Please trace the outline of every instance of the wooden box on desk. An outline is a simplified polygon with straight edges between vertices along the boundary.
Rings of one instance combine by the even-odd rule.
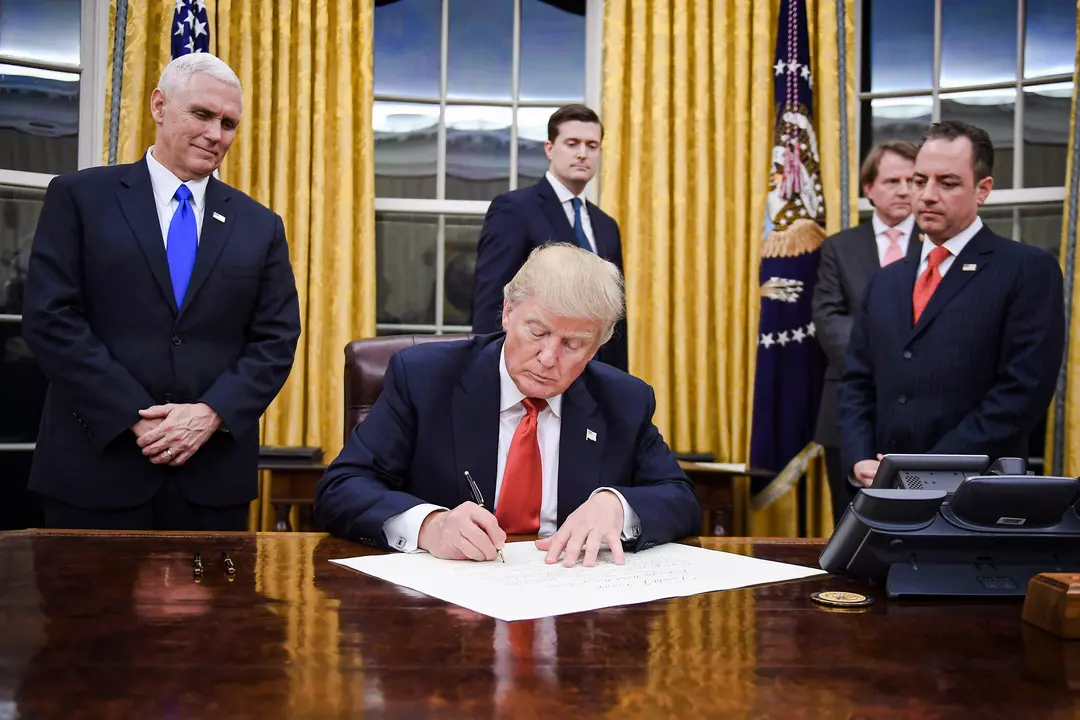
[[[1029,584],[1023,607],[1022,616],[1023,620],[1063,638],[1070,639],[1080,639],[1080,574],[1070,573],[1042,573],[1032,578]]]

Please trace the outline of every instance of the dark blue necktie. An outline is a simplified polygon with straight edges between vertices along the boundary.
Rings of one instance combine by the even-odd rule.
[[[193,205],[190,201],[192,196],[191,190],[186,185],[180,184],[174,196],[178,201],[178,205],[170,223],[167,240],[167,256],[177,308],[181,307],[187,289],[194,265],[197,251],[197,228]]]
[[[573,229],[578,244],[583,248],[591,252],[592,248],[584,232],[582,221],[581,212],[582,203],[581,199],[577,197],[572,197],[571,202],[574,212],[574,225]]]

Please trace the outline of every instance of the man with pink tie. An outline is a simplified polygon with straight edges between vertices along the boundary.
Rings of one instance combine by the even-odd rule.
[[[873,147],[863,164],[860,175],[865,194],[874,208],[871,220],[827,238],[822,246],[818,277],[813,298],[813,319],[817,337],[827,355],[829,363],[825,378],[815,438],[825,448],[827,469],[833,505],[834,522],[838,523],[857,489],[840,470],[840,434],[837,415],[837,395],[839,382],[844,369],[844,354],[851,332],[854,314],[870,277],[880,268],[902,259],[910,252],[917,254],[920,245],[912,209],[912,184],[917,148],[907,141],[891,141]]]

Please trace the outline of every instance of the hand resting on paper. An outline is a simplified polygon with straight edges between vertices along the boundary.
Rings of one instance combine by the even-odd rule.
[[[502,548],[506,540],[506,535],[491,512],[468,500],[450,511],[434,511],[423,520],[418,537],[418,547],[438,558],[457,560],[489,561],[496,559],[496,550]]]
[[[583,566],[594,567],[602,540],[610,548],[615,564],[622,565],[625,561],[621,538],[624,519],[623,504],[614,492],[604,491],[595,494],[568,516],[566,520],[556,533],[550,537],[536,541],[536,548],[548,551],[544,561],[548,564],[555,564],[564,552],[563,563],[564,567],[574,567],[584,546]]]

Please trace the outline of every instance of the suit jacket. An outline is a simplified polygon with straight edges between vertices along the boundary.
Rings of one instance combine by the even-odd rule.
[[[502,194],[493,200],[486,215],[477,251],[472,312],[472,331],[478,335],[502,331],[503,289],[512,279],[533,249],[547,243],[562,242],[577,245],[572,226],[553,188],[546,178],[542,178],[536,185]],[[587,203],[587,209],[599,255],[623,270],[621,241],[618,224],[593,203]],[[613,336],[599,351],[597,359],[626,371],[628,367],[627,325],[624,318],[616,325]]]
[[[852,332],[840,394],[843,469],[848,473],[857,461],[874,458],[877,453],[945,453],[1027,457],[1029,435],[1049,406],[1062,360],[1065,334],[1062,274],[1056,260],[1045,251],[1002,238],[984,226],[958,254],[914,327],[911,298],[920,260],[910,257],[885,267],[872,277]]]
[[[844,368],[844,353],[850,338],[855,314],[871,276],[881,268],[872,220],[847,229],[825,239],[822,246],[817,280],[812,300],[813,320],[817,337],[828,359],[815,436],[814,440],[825,447],[839,448],[841,444],[838,417],[838,398],[839,384]],[[913,228],[908,245],[907,257],[919,262],[921,253],[920,230],[916,224]],[[909,295],[898,298],[897,302],[911,302]]]
[[[452,508],[472,498],[464,473],[467,469],[485,498],[495,498],[499,429],[499,361],[504,335],[499,333],[453,342],[424,344],[400,351],[389,362],[382,393],[366,419],[353,430],[345,446],[318,484],[314,509],[316,524],[337,535],[386,548],[383,526],[387,520],[425,501]],[[558,491],[558,521],[559,525],[600,486],[617,488],[640,518],[642,533],[627,546],[634,551],[700,532],[700,506],[693,487],[651,420],[655,403],[653,391],[645,382],[594,360],[563,394]],[[595,431],[595,440],[586,439],[586,430]]]
[[[241,505],[257,496],[258,420],[289,375],[300,330],[298,300],[281,218],[239,191],[211,177],[206,191],[204,219],[193,272],[181,310],[177,308],[146,159],[131,165],[94,168],[55,178],[48,187],[32,251],[28,274],[23,325],[25,339],[50,382],[37,441],[29,488],[77,507],[100,508],[133,506],[151,500],[167,476],[173,476],[190,501],[207,506]],[[142,454],[129,427],[139,420],[139,409],[167,403],[208,403],[221,417],[223,425],[183,467],[154,466]]]

